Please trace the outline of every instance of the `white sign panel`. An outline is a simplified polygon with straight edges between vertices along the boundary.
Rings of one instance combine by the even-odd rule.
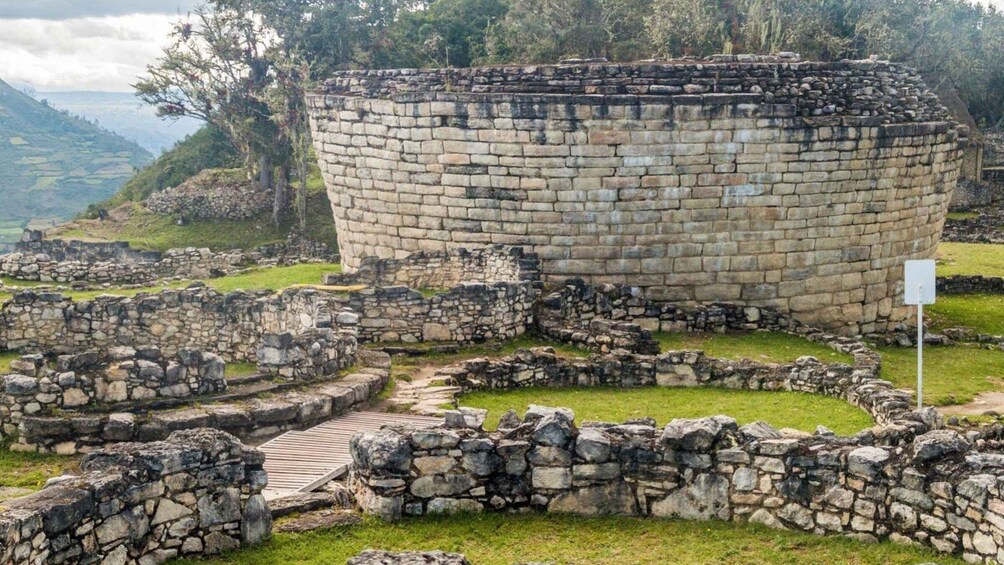
[[[905,262],[905,278],[904,301],[906,305],[923,305],[935,303],[936,280],[934,260],[913,260]]]

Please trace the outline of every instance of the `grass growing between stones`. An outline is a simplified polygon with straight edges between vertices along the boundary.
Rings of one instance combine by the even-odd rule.
[[[1004,392],[1004,352],[965,346],[932,346],[924,348],[924,404],[939,406],[968,403],[979,393],[996,390]],[[898,387],[916,390],[916,349],[891,346],[872,347],[882,356],[882,377]]]
[[[77,458],[52,455],[47,455],[10,451],[6,443],[0,445],[0,500],[11,497],[6,493],[16,496],[23,494],[22,489],[33,491],[41,489],[49,478],[67,473],[77,472],[79,463]]]
[[[974,219],[978,218],[980,214],[976,212],[950,212],[946,214],[946,219],[951,220],[961,220]]]
[[[675,418],[693,418],[723,414],[733,417],[741,424],[762,420],[778,428],[790,428],[811,432],[821,423],[840,435],[851,435],[874,424],[867,413],[839,399],[797,392],[745,391],[708,387],[649,387],[628,389],[607,387],[579,387],[559,388],[529,387],[506,391],[475,392],[463,395],[459,400],[461,406],[487,409],[489,413],[486,425],[494,427],[502,414],[510,408],[522,415],[531,404],[573,408],[578,421],[590,420],[620,423],[632,418],[653,417],[660,426]]]
[[[307,263],[289,266],[261,268],[253,269],[241,274],[204,280],[206,285],[222,293],[232,292],[238,289],[248,291],[268,290],[275,291],[298,285],[319,285],[324,274],[341,272],[341,265],[334,263]],[[93,299],[101,295],[130,296],[145,292],[150,293],[171,289],[181,289],[189,285],[194,281],[188,281],[131,289],[115,289],[76,291],[58,291],[64,295],[70,297],[77,301]],[[24,287],[39,287],[41,283],[26,283],[22,281],[10,281],[9,284]],[[0,300],[9,299],[12,295],[11,289],[0,290]]]
[[[2,374],[10,372],[10,365],[11,361],[18,359],[22,354],[18,352],[0,352],[0,374]]]
[[[866,544],[842,537],[826,537],[772,530],[755,524],[715,522],[691,522],[650,518],[604,517],[600,518],[531,514],[514,515],[487,514],[483,515],[408,519],[394,525],[367,519],[363,524],[343,526],[305,534],[277,534],[264,546],[208,560],[176,562],[194,565],[199,563],[257,565],[271,565],[277,563],[304,565],[325,565],[344,562],[364,549],[405,550],[440,550],[464,553],[471,562],[480,565],[508,565],[527,562],[549,562],[560,564],[620,565],[756,563],[763,564],[842,563],[854,565],[916,563],[934,561],[947,565],[963,562],[918,548],[887,543]]]
[[[241,362],[230,362],[225,364],[225,377],[229,378],[253,375],[258,374],[257,366],[255,363]]]
[[[950,327],[968,327],[980,333],[995,335],[1004,335],[1004,318],[1001,314],[1004,310],[1004,296],[972,294],[968,295],[943,295],[938,297],[936,303],[925,307],[925,314],[929,316],[930,330],[937,331]]]
[[[982,244],[943,242],[938,245],[937,255],[938,259],[937,272],[938,276],[965,275],[1004,276],[1004,246],[993,244]]]
[[[852,356],[834,350],[824,345],[812,342],[797,336],[781,332],[749,332],[718,334],[714,333],[660,333],[653,334],[663,351],[678,350],[703,350],[708,356],[732,359],[740,359],[745,358],[759,362],[785,363],[795,361],[799,356],[811,355],[826,363],[853,363]]]

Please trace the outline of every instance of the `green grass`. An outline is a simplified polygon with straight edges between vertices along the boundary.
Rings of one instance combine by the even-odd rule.
[[[979,393],[996,390],[1004,390],[1004,352],[964,346],[937,346],[924,348],[924,402],[928,405],[947,405],[968,403]],[[882,357],[882,376],[898,387],[916,390],[916,349],[899,347],[873,347]]]
[[[258,372],[256,364],[245,362],[228,362],[225,367],[225,378],[253,375],[257,374]]]
[[[774,530],[752,523],[692,522],[651,518],[602,517],[594,518],[529,513],[517,515],[491,514],[469,516],[412,518],[393,524],[367,520],[363,524],[344,526],[303,534],[278,534],[263,546],[207,560],[176,562],[253,565],[325,565],[344,562],[364,549],[407,550],[440,550],[464,553],[471,562],[480,565],[507,565],[529,562],[551,562],[559,564],[621,565],[644,564],[799,564],[803,563],[896,564],[936,561],[946,565],[962,562],[924,549],[888,543],[868,544],[837,536],[826,537]]]
[[[10,362],[20,357],[22,353],[14,352],[0,352],[0,374],[2,374],[10,372]]]
[[[732,359],[740,359],[745,358],[760,362],[786,363],[795,361],[800,356],[811,355],[826,363],[840,362],[853,363],[852,356],[834,350],[824,345],[818,344],[797,336],[781,332],[751,332],[722,334],[710,333],[669,333],[659,332],[654,335],[663,351],[678,350],[703,350],[708,356]]]
[[[963,220],[974,219],[978,218],[980,214],[976,212],[950,212],[946,214],[946,219],[951,220]]]
[[[938,259],[937,274],[941,276],[964,275],[1004,276],[1004,245],[942,242],[938,247]]]
[[[206,284],[224,293],[240,289],[245,290],[278,290],[299,284],[320,285],[324,274],[341,272],[341,265],[332,263],[307,263],[290,266],[254,269],[242,274],[206,280]]]
[[[790,428],[812,432],[820,423],[843,435],[851,435],[874,424],[868,414],[840,399],[796,392],[746,391],[707,387],[672,388],[668,387],[649,387],[628,389],[605,387],[542,388],[530,387],[501,392],[495,391],[469,393],[460,397],[460,405],[490,410],[488,424],[494,426],[505,411],[512,408],[521,416],[531,404],[567,407],[575,411],[577,421],[592,420],[618,423],[634,418],[653,417],[661,426],[674,418],[695,418],[723,414],[733,417],[741,424],[762,420],[778,428]]]
[[[42,487],[48,478],[77,471],[78,463],[76,458],[51,455],[44,455],[10,451],[6,445],[0,445],[0,488],[23,488],[33,490],[37,490]]]
[[[243,249],[250,250],[260,246],[284,242],[295,220],[291,212],[284,223],[277,227],[271,222],[270,213],[248,220],[200,220],[178,225],[174,218],[154,215],[138,203],[133,202],[113,211],[111,219],[105,221],[89,220],[77,220],[63,228],[50,230],[47,237],[91,241],[127,241],[135,248],[161,251],[173,248],[196,247],[217,250]],[[307,236],[325,243],[332,249],[338,248],[332,213],[319,171],[315,169],[308,179]]]
[[[994,295],[973,295],[943,295],[938,297],[935,304],[925,307],[925,314],[929,314],[930,326],[931,330],[937,331],[950,327],[969,327],[978,332],[994,335],[1004,335],[1004,318],[1001,314],[1004,310],[1004,296]]]
[[[232,292],[239,289],[247,291],[267,290],[276,291],[298,284],[311,285],[319,285],[324,274],[341,271],[341,265],[333,263],[306,263],[291,266],[260,268],[236,275],[204,280],[207,285],[222,293]],[[60,292],[76,301],[89,300],[101,295],[132,296],[141,293],[183,288],[189,285],[192,281],[176,282],[165,285],[145,287],[133,289],[117,289]],[[41,283],[24,283],[10,280],[10,284],[26,287],[38,287]],[[11,298],[11,293],[7,291],[0,291],[0,300]]]

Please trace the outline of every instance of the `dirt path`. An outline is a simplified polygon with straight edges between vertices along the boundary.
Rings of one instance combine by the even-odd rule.
[[[965,415],[970,416],[983,415],[988,412],[994,412],[998,414],[1004,414],[1004,392],[986,392],[978,395],[969,404],[938,407],[939,412],[945,415]]]

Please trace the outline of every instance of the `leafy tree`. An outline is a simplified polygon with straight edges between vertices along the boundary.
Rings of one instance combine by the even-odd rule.
[[[489,29],[486,60],[494,63],[515,62],[556,62],[563,57],[607,58],[613,60],[633,59],[646,55],[644,36],[644,17],[652,8],[652,0],[512,0],[507,16]]]

